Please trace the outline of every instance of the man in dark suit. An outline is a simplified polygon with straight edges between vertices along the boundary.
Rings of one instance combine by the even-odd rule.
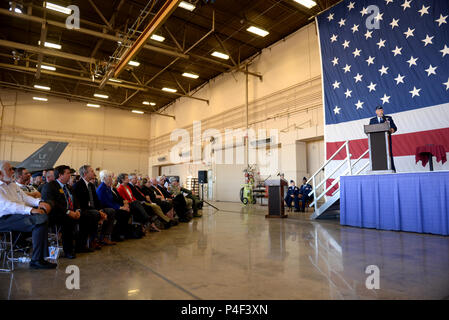
[[[385,116],[384,113],[383,107],[379,105],[379,106],[376,107],[376,117],[370,119],[370,125],[382,123],[387,122],[390,124],[389,141],[389,154],[390,152],[392,170],[395,170],[395,167],[393,159],[392,147],[392,143],[391,134],[397,132],[397,128],[391,116]]]
[[[95,178],[95,174],[91,166],[87,165],[83,165],[79,170],[81,178],[73,187],[74,192],[79,202],[82,213],[85,213],[96,219],[98,223],[102,224],[101,232],[102,244],[107,245],[114,245],[115,243],[110,240],[114,223],[114,210],[110,208],[103,208],[102,205],[97,196],[94,184],[89,181]],[[89,231],[88,235],[92,241],[91,247],[98,250],[101,249],[101,245],[99,241],[97,241],[97,228],[90,230]]]
[[[75,259],[74,244],[76,228],[80,220],[80,212],[79,205],[75,197],[69,189],[67,184],[70,178],[70,167],[62,165],[55,168],[54,173],[56,180],[46,183],[42,189],[42,199],[47,202],[51,203],[53,209],[49,216],[49,225],[60,225],[61,227],[64,257],[70,259]]]

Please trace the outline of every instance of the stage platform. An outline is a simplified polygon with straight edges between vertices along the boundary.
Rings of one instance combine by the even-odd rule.
[[[343,225],[384,230],[389,230],[436,234],[445,236],[449,235],[449,171],[437,171],[433,172],[402,173],[377,175],[341,176],[340,205],[340,224]]]

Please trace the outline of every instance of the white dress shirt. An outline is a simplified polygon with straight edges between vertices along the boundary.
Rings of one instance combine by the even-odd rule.
[[[41,199],[37,199],[32,197],[25,194],[16,183],[12,182],[7,184],[0,180],[0,217],[5,215],[16,214],[30,215],[32,208],[38,206]]]

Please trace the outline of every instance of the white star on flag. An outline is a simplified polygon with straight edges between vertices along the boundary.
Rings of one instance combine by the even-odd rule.
[[[352,91],[348,89],[347,90],[345,93],[346,97],[347,98],[351,97]]]
[[[334,85],[333,83],[334,90],[338,88],[340,88],[340,86],[341,82],[335,81]]]
[[[380,68],[379,71],[381,74],[382,77],[384,74],[388,74],[388,71],[389,67],[382,66],[381,70]]]
[[[334,58],[332,61],[333,65],[334,66],[338,65],[339,58],[335,57]]]
[[[386,3],[387,5],[393,2],[395,0],[386,0]]]
[[[398,55],[402,55],[402,47],[400,48],[399,49],[397,45],[396,48],[393,50],[392,51],[394,54],[394,56]]]
[[[363,106],[364,102],[362,102],[359,100],[358,99],[358,103],[355,104],[357,108],[357,111],[359,109],[363,109]]]
[[[390,24],[392,27],[393,30],[395,27],[399,27],[399,24],[398,23],[400,19],[397,19],[397,20],[393,18],[392,22]]]
[[[403,8],[404,12],[407,8],[411,8],[410,6],[410,2],[411,4],[412,0],[405,0],[405,2],[401,5],[404,9]]]
[[[347,6],[350,12],[352,9],[354,9],[355,2],[354,4],[354,2],[350,2],[348,6]]]
[[[342,18],[338,23],[340,26],[341,27],[345,25],[346,19],[344,19]]]
[[[362,18],[363,16],[368,14],[368,12],[367,8],[364,7],[360,12],[362,14]]]
[[[390,103],[389,100],[391,97],[392,96],[388,96],[385,94],[383,95],[385,96],[380,99],[383,101],[383,104],[388,103]]]
[[[355,83],[363,81],[362,80],[363,75],[360,75],[358,72],[357,75],[353,78],[355,79]]]
[[[347,65],[343,68],[342,68],[344,71],[344,73],[350,72],[351,70],[351,65],[345,64]]]
[[[376,21],[380,21],[383,20],[383,12],[381,15],[380,11],[375,18]]]
[[[446,55],[449,55],[449,46],[448,48],[446,44],[443,49],[439,51],[442,52],[444,58]]]
[[[372,38],[372,35],[373,31],[367,31],[365,35],[367,41],[368,38]]]
[[[401,74],[398,74],[397,78],[393,79],[397,82],[397,85],[399,85],[399,83],[404,83],[403,78],[404,80],[405,76],[401,76]]]
[[[444,16],[444,18],[442,14],[440,14],[440,18],[436,20],[435,21],[439,23],[439,27],[443,24],[447,24],[447,21],[446,20],[448,16]]]
[[[380,40],[377,44],[379,47],[380,50],[381,48],[386,46],[385,45],[386,40],[380,39]]]
[[[436,74],[435,70],[439,67],[433,67],[431,64],[428,69],[424,70],[428,73],[428,77],[433,74],[433,75],[437,75]]]
[[[341,108],[340,108],[337,106],[336,106],[333,111],[334,111],[335,114],[340,114],[340,112]]]
[[[408,91],[412,94],[412,98],[414,98],[416,96],[420,97],[418,96],[420,96],[419,91],[420,93],[421,89],[417,89],[415,86],[412,91]]]
[[[424,41],[424,46],[427,46],[429,44],[433,44],[432,40],[434,37],[435,36],[429,37],[429,35],[426,35],[426,39],[421,40],[423,43]]]
[[[342,44],[345,49],[349,47],[350,41],[346,40],[344,40],[346,41]]]
[[[368,63],[368,67],[370,64],[374,64],[374,61],[375,57],[373,57],[369,56],[369,58],[365,61]]]
[[[359,50],[357,47],[353,53],[355,59],[356,57],[360,56],[360,54],[362,50]]]
[[[448,81],[445,83],[442,84],[446,86],[446,90],[449,90],[449,79],[448,77]]]
[[[329,16],[327,18],[329,22],[334,19],[334,14],[333,13],[329,14]]]
[[[411,36],[414,37],[414,33],[415,29],[411,29],[410,26],[407,31],[408,32],[404,32],[404,36],[405,34],[407,39]]]
[[[351,29],[353,33],[354,33],[360,30],[358,29],[359,27],[359,25],[354,24],[354,25]]]
[[[331,42],[336,42],[338,37],[338,35],[333,34],[331,38]]]
[[[376,88],[377,84],[373,84],[372,81],[368,87],[370,92],[375,91],[376,91]]]
[[[429,14],[428,10],[430,7],[431,6],[426,7],[423,5],[422,9],[417,12],[421,13],[421,17],[425,14]]]
[[[409,63],[409,67],[410,67],[413,65],[417,66],[415,65],[417,65],[416,61],[420,58],[415,58],[412,56],[411,56],[410,60],[406,61]]]

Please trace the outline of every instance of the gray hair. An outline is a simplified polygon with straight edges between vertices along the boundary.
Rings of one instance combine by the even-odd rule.
[[[175,182],[173,181],[179,182],[179,179],[175,177],[171,177],[170,179],[169,177],[169,182],[171,183]]]
[[[128,174],[128,177],[130,180],[134,178],[135,177],[137,177],[137,174],[133,173],[129,173],[131,174]]]
[[[84,165],[80,167],[79,170],[80,176],[83,177],[87,174],[88,170],[91,166],[89,165]]]
[[[113,173],[110,171],[106,170],[102,170],[99,175],[100,175],[100,181],[103,182],[104,182],[107,178],[112,177]]]

